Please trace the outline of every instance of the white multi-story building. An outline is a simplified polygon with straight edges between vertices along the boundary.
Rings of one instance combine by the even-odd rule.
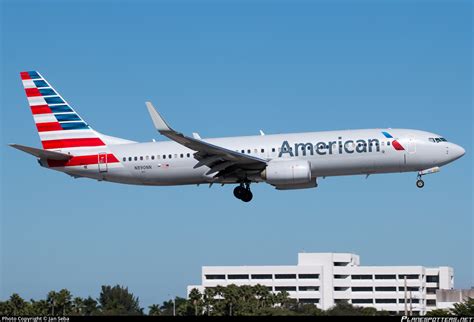
[[[202,285],[188,286],[188,294],[194,287],[203,292],[205,288],[210,288],[218,286],[239,285],[255,285],[259,284],[267,286],[272,292],[287,291],[291,298],[297,299],[301,303],[312,303],[325,310],[344,300],[356,306],[371,307],[396,313],[403,313],[406,308],[416,314],[424,315],[427,311],[437,308],[436,295],[436,289],[453,289],[453,269],[449,267],[428,268],[421,266],[360,266],[359,255],[344,253],[299,253],[297,266],[222,266],[202,267]]]

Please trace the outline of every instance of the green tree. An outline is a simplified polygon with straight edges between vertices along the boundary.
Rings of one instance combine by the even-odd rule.
[[[89,297],[83,300],[83,315],[88,316],[98,315],[100,313],[100,308],[98,307],[98,303],[96,300],[89,296]]]
[[[10,313],[13,315],[27,315],[28,303],[16,293],[13,293],[10,298],[8,302],[10,307]]]
[[[186,315],[196,316],[201,315],[203,314],[203,310],[204,306],[203,301],[203,296],[199,291],[199,290],[195,288],[193,289],[192,289],[189,295],[188,305]]]
[[[451,316],[449,310],[440,309],[436,309],[434,310],[428,311],[426,314],[426,316],[438,316],[440,317]]]
[[[453,315],[458,316],[474,316],[474,298],[467,298],[466,300],[460,303],[455,303],[453,308],[449,310]]]
[[[74,315],[83,315],[84,307],[84,300],[80,297],[76,297],[72,300],[71,309],[71,314]]]
[[[117,285],[113,287],[109,286],[102,286],[101,292],[99,297],[99,301],[101,309],[103,314],[108,315],[143,315],[143,309],[139,305],[139,299],[129,292],[127,288]]]
[[[362,315],[362,308],[353,306],[352,304],[345,302],[340,302],[342,303],[338,303],[334,306],[327,310],[326,309],[326,314],[332,316],[358,316]]]
[[[158,304],[154,304],[150,306],[149,307],[149,311],[148,315],[153,316],[157,316],[161,315],[161,313],[160,306]]]
[[[46,316],[50,314],[49,305],[46,300],[42,299],[38,301],[31,299],[30,302],[29,311],[27,315],[32,316]]]

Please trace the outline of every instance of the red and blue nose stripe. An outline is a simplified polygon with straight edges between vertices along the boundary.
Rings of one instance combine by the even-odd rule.
[[[405,150],[403,146],[396,140],[395,140],[392,135],[387,132],[383,131],[382,133],[386,138],[390,139],[394,139],[392,142],[392,145],[395,149],[400,151]]]

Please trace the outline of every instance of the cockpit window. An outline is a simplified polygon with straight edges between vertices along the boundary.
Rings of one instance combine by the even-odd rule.
[[[437,138],[429,138],[429,141],[434,143],[447,142],[449,142],[444,138],[439,137]]]

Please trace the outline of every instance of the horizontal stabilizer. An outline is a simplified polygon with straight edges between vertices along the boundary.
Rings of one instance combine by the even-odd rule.
[[[73,157],[72,155],[59,152],[52,151],[35,148],[16,144],[8,144],[12,147],[37,157],[41,159],[56,160],[66,161],[72,158]]]

